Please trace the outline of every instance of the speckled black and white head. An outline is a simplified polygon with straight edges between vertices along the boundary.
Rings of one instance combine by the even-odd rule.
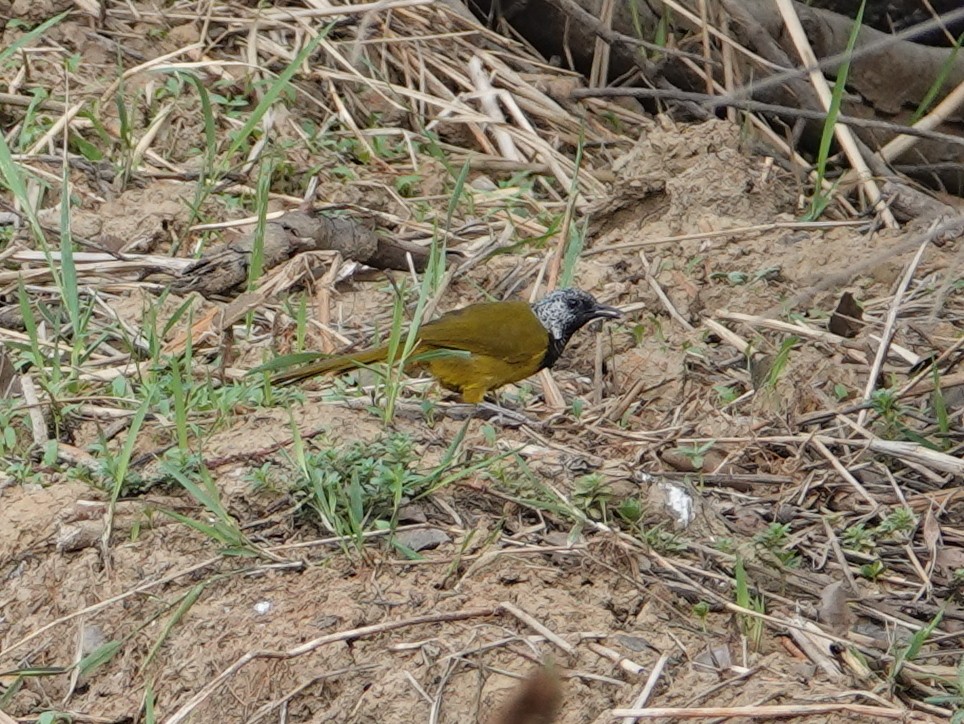
[[[550,343],[543,366],[550,367],[559,357],[573,334],[590,321],[600,318],[618,318],[622,313],[616,308],[600,304],[587,292],[574,288],[554,290],[532,306],[534,313],[549,333]]]

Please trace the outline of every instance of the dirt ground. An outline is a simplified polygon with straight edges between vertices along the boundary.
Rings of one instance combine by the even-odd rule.
[[[401,530],[436,530],[440,542],[409,561],[377,533],[359,550],[344,546],[301,514],[286,486],[295,425],[309,446],[335,447],[384,435],[381,418],[365,407],[365,396],[331,397],[329,382],[310,382],[303,402],[276,407],[240,403],[229,417],[202,419],[201,453],[227,510],[263,556],[236,555],[161,510],[204,521],[211,517],[185,490],[167,483],[121,497],[105,542],[108,495],[60,467],[34,462],[39,478],[0,482],[0,706],[17,721],[34,721],[40,712],[61,711],[74,722],[180,721],[411,722],[488,722],[519,680],[541,661],[552,661],[563,680],[562,724],[614,721],[610,709],[631,708],[653,675],[649,707],[829,706],[799,721],[888,721],[898,716],[943,720],[933,707],[906,708],[924,694],[889,687],[879,669],[862,678],[833,659],[809,656],[780,623],[796,615],[819,619],[820,592],[844,577],[825,525],[840,534],[856,521],[882,521],[827,462],[800,444],[774,441],[815,432],[800,420],[860,397],[895,290],[916,248],[889,257],[887,250],[922,229],[870,233],[866,224],[799,226],[801,180],[746,145],[740,128],[721,120],[686,126],[663,120],[636,127],[614,161],[608,191],[592,200],[589,238],[575,272],[575,284],[628,311],[624,320],[580,332],[552,374],[566,401],[582,400],[582,413],[547,405],[540,377],[505,391],[502,401],[528,418],[523,426],[471,420],[461,448],[477,457],[517,450],[529,476],[571,501],[587,472],[604,477],[609,511],[628,498],[642,500],[649,537],[635,539],[612,520],[576,520],[533,505],[491,470],[466,476],[416,504]],[[888,575],[860,580],[852,624],[834,634],[868,645],[904,635],[892,621],[926,622],[943,605],[943,635],[954,635],[964,619],[953,583],[964,533],[964,506],[952,495],[962,482],[949,473],[920,473],[931,486],[904,490],[907,506],[940,522],[945,556],[922,597],[910,598],[920,581],[891,561],[904,547],[887,548]],[[189,223],[189,185],[144,176],[130,190],[81,184],[74,233],[164,251],[174,228]],[[957,280],[944,309],[961,308],[960,240],[926,249],[893,341],[918,357],[949,348],[961,335],[960,317],[931,311],[932,291]],[[822,333],[845,288],[860,300],[869,326],[848,346],[801,333],[778,384],[757,395],[744,353],[703,323],[720,322],[772,359],[786,336],[758,323],[800,293],[813,292],[793,307],[802,323]],[[527,290],[550,248],[533,247],[489,258],[450,281],[438,312],[482,299],[481,289]],[[465,423],[444,413],[446,396],[432,385],[414,385],[390,430],[408,434],[424,463],[437,461]],[[392,290],[383,277],[342,281],[331,296],[334,327],[354,342],[391,313]],[[98,95],[111,81],[114,55],[80,17],[58,28],[59,42],[77,32],[89,39],[73,47],[88,84],[77,95]],[[771,619],[754,645],[738,612],[727,551],[742,550]],[[127,50],[147,58],[173,51],[198,30],[146,18],[128,24]],[[163,142],[173,163],[186,162],[203,127],[196,108],[178,107]],[[401,216],[405,206],[371,191],[364,176],[353,184],[322,177],[321,199],[363,203]],[[131,472],[150,480],[171,428],[155,418],[138,437]],[[116,313],[135,328],[158,297],[150,284],[117,291]],[[888,511],[900,501],[870,454],[848,464]],[[783,549],[796,553],[798,570],[769,565],[758,544],[774,524],[791,524]],[[256,366],[285,342],[267,333],[240,341],[232,366],[240,371]],[[115,656],[82,676],[44,668],[69,666],[109,641],[121,642]],[[821,278],[878,256],[884,259],[850,284],[814,291]],[[72,430],[72,448],[91,451],[108,423],[88,416]],[[902,384],[910,379],[908,362],[889,356],[882,371]],[[922,521],[904,544],[928,566]],[[269,462],[283,473],[274,485],[256,486],[253,474]],[[961,424],[960,387],[946,392],[954,425]],[[893,617],[889,629],[871,610],[877,601]],[[427,399],[441,411],[429,420],[417,411]],[[712,440],[694,462],[693,440]],[[165,300],[161,314],[170,315],[181,300]],[[678,498],[693,509],[681,523]],[[742,402],[721,401],[724,387]],[[894,463],[899,476],[917,468]]]

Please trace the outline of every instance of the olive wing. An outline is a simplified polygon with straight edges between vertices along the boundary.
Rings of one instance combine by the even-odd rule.
[[[497,358],[512,363],[524,363],[548,350],[548,333],[527,303],[520,300],[477,304],[447,313],[419,328],[419,338],[426,344],[436,347],[454,349]]]

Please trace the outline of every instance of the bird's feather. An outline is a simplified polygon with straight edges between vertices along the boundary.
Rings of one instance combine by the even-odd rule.
[[[539,321],[529,304],[523,301],[508,301],[504,302],[481,303],[447,313],[435,320],[425,324],[419,329],[419,340],[434,348],[456,349],[500,359],[510,363],[523,363],[529,361],[535,349],[544,354],[548,344],[548,332]]]

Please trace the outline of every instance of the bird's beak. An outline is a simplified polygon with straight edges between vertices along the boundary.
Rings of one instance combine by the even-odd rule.
[[[591,315],[591,319],[604,318],[616,319],[622,317],[622,312],[617,308],[605,305],[597,304],[594,309]]]

